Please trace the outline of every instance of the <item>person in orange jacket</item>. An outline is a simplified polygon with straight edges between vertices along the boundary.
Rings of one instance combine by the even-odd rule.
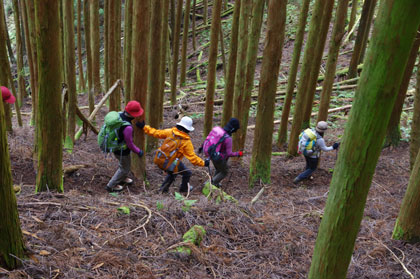
[[[175,127],[168,129],[160,130],[153,128],[148,125],[145,125],[144,121],[136,123],[137,127],[143,129],[146,134],[159,139],[165,139],[173,135],[182,138],[176,157],[179,158],[178,171],[175,173],[169,171],[160,189],[164,193],[168,192],[170,186],[174,181],[178,173],[182,176],[182,182],[180,188],[180,192],[188,192],[188,184],[192,174],[191,170],[186,167],[181,161],[184,156],[194,165],[203,167],[208,165],[210,161],[204,161],[199,157],[195,154],[193,145],[190,138],[189,133],[194,131],[193,122],[190,117],[185,116],[181,120]],[[193,189],[190,187],[190,191]]]

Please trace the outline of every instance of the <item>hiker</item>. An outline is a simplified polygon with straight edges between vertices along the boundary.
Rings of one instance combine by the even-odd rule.
[[[1,88],[2,98],[4,103],[13,104],[15,103],[16,99],[12,94],[8,88],[3,86],[1,86]]]
[[[124,111],[119,113],[114,111],[108,113],[105,117],[105,123],[102,127],[98,137],[98,142],[104,152],[112,152],[119,161],[119,167],[105,188],[110,192],[115,192],[122,191],[124,187],[120,184],[132,184],[134,181],[126,176],[130,173],[131,161],[130,152],[132,151],[140,157],[143,157],[143,151],[133,143],[133,129],[131,122],[133,119],[142,115],[144,111],[142,108],[140,103],[136,101],[129,101],[126,106]],[[107,124],[109,128],[107,130]]]
[[[205,155],[211,160],[215,168],[215,173],[212,179],[211,183],[217,187],[221,186],[220,182],[227,176],[229,168],[228,165],[228,161],[229,157],[239,157],[243,156],[243,151],[232,152],[232,134],[236,132],[240,127],[239,120],[235,118],[231,118],[227,124],[222,128],[218,126],[214,127],[207,137],[202,146],[200,147],[199,152],[200,154],[204,150]]]
[[[155,154],[154,163],[167,172],[167,175],[159,190],[163,193],[167,193],[171,184],[175,181],[177,174],[182,175],[182,182],[179,191],[182,192],[187,192],[192,190],[192,186],[188,189],[190,177],[192,176],[192,172],[181,161],[184,156],[194,165],[203,167],[208,166],[209,162],[208,161],[204,162],[201,158],[196,155],[189,134],[190,132],[194,131],[193,122],[190,117],[184,116],[173,128],[161,130],[153,128],[143,122],[137,122],[136,124],[139,128],[143,129],[146,134],[161,139],[165,139],[162,145]]]
[[[300,135],[301,139],[299,142],[299,151],[303,153],[306,161],[306,166],[305,170],[294,179],[293,183],[297,184],[301,181],[310,177],[312,173],[316,170],[319,161],[320,151],[329,151],[338,149],[340,144],[336,142],[331,146],[327,147],[323,138],[324,132],[328,129],[328,125],[326,121],[321,121],[317,123],[315,130],[311,129],[307,129]],[[309,134],[311,140],[307,140],[302,141],[302,138],[305,137],[304,133]]]

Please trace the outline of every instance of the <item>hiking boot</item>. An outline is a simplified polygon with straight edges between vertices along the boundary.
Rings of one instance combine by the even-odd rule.
[[[122,181],[127,184],[132,184],[133,183],[133,179],[131,179],[127,177],[128,178],[126,178]]]
[[[117,186],[111,187],[106,186],[106,190],[109,192],[119,192],[123,190],[123,186],[119,185],[115,185]]]
[[[293,181],[294,184],[296,185],[302,180],[298,177],[296,177]]]
[[[168,193],[170,185],[170,183],[163,183],[159,189],[159,192],[166,193]]]

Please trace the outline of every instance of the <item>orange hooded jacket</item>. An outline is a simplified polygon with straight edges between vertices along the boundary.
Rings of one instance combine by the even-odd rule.
[[[190,136],[186,133],[179,130],[175,127],[168,129],[160,130],[153,128],[148,125],[145,125],[143,131],[148,135],[161,139],[165,139],[173,134],[177,136],[182,138],[179,148],[177,152],[177,156],[181,161],[184,156],[194,165],[204,167],[204,161],[199,157],[195,154],[193,145],[191,141]]]

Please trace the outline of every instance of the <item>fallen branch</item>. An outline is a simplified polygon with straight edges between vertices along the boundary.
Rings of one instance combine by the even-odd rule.
[[[251,205],[255,203],[260,197],[263,193],[265,189],[265,187],[262,187],[255,197],[251,200]]]
[[[115,91],[118,86],[121,86],[121,80],[117,80],[114,84],[104,96],[92,112],[88,118],[89,121],[92,121],[96,115],[97,113],[106,101],[111,94]],[[80,128],[77,132],[75,136],[75,141],[79,139],[82,133],[83,129],[84,128]]]
[[[140,207],[146,210],[148,214],[148,216],[146,220],[143,224],[128,232],[114,238],[112,239],[115,240],[119,238],[125,236],[138,230],[142,228],[150,221],[152,214],[151,210],[146,206],[145,205],[137,204],[129,204],[138,207]]]
[[[90,122],[76,105],[76,113],[79,118],[79,119],[83,121],[83,126],[89,127],[95,134],[98,134],[99,132],[97,128]],[[84,127],[83,128],[84,130]]]

